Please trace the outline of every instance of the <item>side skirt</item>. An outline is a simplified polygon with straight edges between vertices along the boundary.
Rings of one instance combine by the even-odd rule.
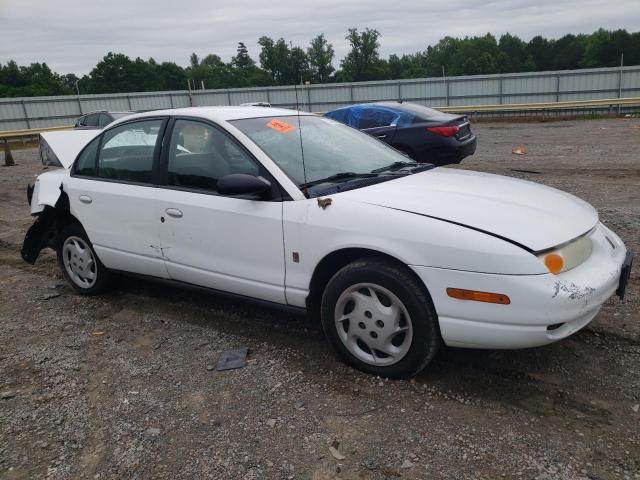
[[[242,301],[254,305],[276,310],[282,311],[296,315],[303,316],[308,316],[308,312],[306,308],[273,302],[215,289],[176,280],[162,278],[146,275],[117,270],[110,270],[114,273],[134,278],[146,280],[169,286],[211,294],[217,295]]]

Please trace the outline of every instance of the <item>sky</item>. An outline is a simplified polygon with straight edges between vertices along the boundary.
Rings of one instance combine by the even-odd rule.
[[[153,57],[158,62],[173,61],[185,67],[193,51],[201,57],[213,52],[227,61],[234,54],[239,41],[244,41],[254,59],[258,59],[257,39],[264,35],[277,39],[281,37],[305,48],[314,35],[323,33],[334,46],[337,65],[349,48],[345,37],[348,28],[374,28],[381,32],[381,53],[384,58],[393,53],[414,53],[446,36],[470,36],[491,33],[498,37],[506,31],[529,41],[535,34],[557,39],[567,33],[590,33],[600,28],[640,31],[640,0],[459,0],[451,1],[435,0],[297,0],[171,0],[0,0],[0,64],[14,58],[21,65],[44,61],[57,73],[86,74],[109,51],[145,58]]]

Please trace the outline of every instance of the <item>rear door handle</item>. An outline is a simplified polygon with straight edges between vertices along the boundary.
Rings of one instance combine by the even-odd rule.
[[[92,203],[92,199],[90,196],[86,195],[80,195],[79,198],[80,202],[87,204],[91,204]]]
[[[175,218],[181,218],[183,215],[182,211],[178,209],[172,208],[167,208],[165,211],[167,215],[168,215]]]
[[[376,138],[383,139],[387,137],[387,134],[380,134],[375,136],[378,137]]]

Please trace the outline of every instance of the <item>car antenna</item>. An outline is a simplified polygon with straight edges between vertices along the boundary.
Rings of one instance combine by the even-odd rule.
[[[306,169],[304,155],[304,149],[303,144],[301,123],[299,106],[297,86],[294,82],[295,99],[296,103],[296,109],[299,132],[300,144],[302,160],[303,172],[304,184],[308,183],[307,182]],[[291,50],[293,49],[292,42],[290,41]],[[301,77],[301,85],[302,83],[302,75]]]

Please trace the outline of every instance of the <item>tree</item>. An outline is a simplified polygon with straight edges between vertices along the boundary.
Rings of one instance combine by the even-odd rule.
[[[523,72],[535,70],[535,64],[531,54],[528,49],[528,45],[519,38],[508,33],[506,33],[500,37],[498,45],[499,52],[496,58],[499,72],[501,73],[512,72]]]
[[[163,90],[185,90],[187,77],[185,70],[174,62],[164,62],[157,66],[157,74],[161,81]]]
[[[296,84],[303,80],[309,80],[309,62],[306,54],[302,48],[298,47],[289,47],[283,38],[278,39],[275,43],[270,37],[263,36],[257,41],[261,47],[261,51],[259,55],[261,66],[271,77],[274,83],[280,85],[287,85]]]
[[[570,34],[568,34],[553,42],[552,44],[553,60],[551,68],[560,70],[561,69],[576,69],[580,67],[580,64],[584,54],[586,37],[581,35],[577,36]]]
[[[553,52],[549,41],[545,38],[539,35],[532,38],[527,45],[527,49],[531,56],[535,66],[536,70],[541,71],[553,69]]]
[[[247,48],[243,42],[239,42],[237,49],[237,54],[232,58],[231,63],[233,67],[245,70],[255,65],[255,61],[249,56]]]
[[[219,55],[209,54],[201,58],[193,52],[186,69],[172,62],[157,63],[154,59],[131,58],[122,53],[108,52],[89,73],[81,78],[72,73],[60,75],[52,71],[46,63],[33,63],[27,66],[20,66],[12,60],[0,65],[0,97],[75,94],[77,84],[81,93],[99,93],[177,90],[185,88],[188,77],[196,88],[225,88],[297,84],[302,80],[311,80],[316,83],[411,78],[440,77],[444,69],[447,76],[618,66],[624,53],[624,65],[640,65],[640,32],[598,30],[588,35],[566,35],[558,39],[548,39],[537,35],[528,42],[506,32],[498,40],[492,35],[457,38],[448,36],[416,53],[389,56],[387,60],[379,57],[380,32],[368,28],[361,32],[352,27],[346,37],[351,48],[343,60],[337,73],[333,67],[334,49],[323,34],[316,35],[305,50],[282,39],[274,40],[265,36],[260,38],[259,67],[251,57],[244,42],[238,42],[236,53],[227,64]]]
[[[379,54],[379,50],[380,44],[378,40],[381,33],[374,29],[367,28],[360,34],[356,28],[351,28],[345,39],[349,40],[350,50],[346,56],[341,62],[341,69],[340,76],[342,81],[362,81],[373,80],[384,78],[387,72],[385,72],[385,65],[380,61]]]
[[[312,80],[316,83],[324,83],[329,81],[335,69],[332,64],[334,56],[334,50],[332,44],[328,43],[323,34],[319,34],[310,41],[310,46],[307,50],[307,55],[309,63],[309,72]]]

